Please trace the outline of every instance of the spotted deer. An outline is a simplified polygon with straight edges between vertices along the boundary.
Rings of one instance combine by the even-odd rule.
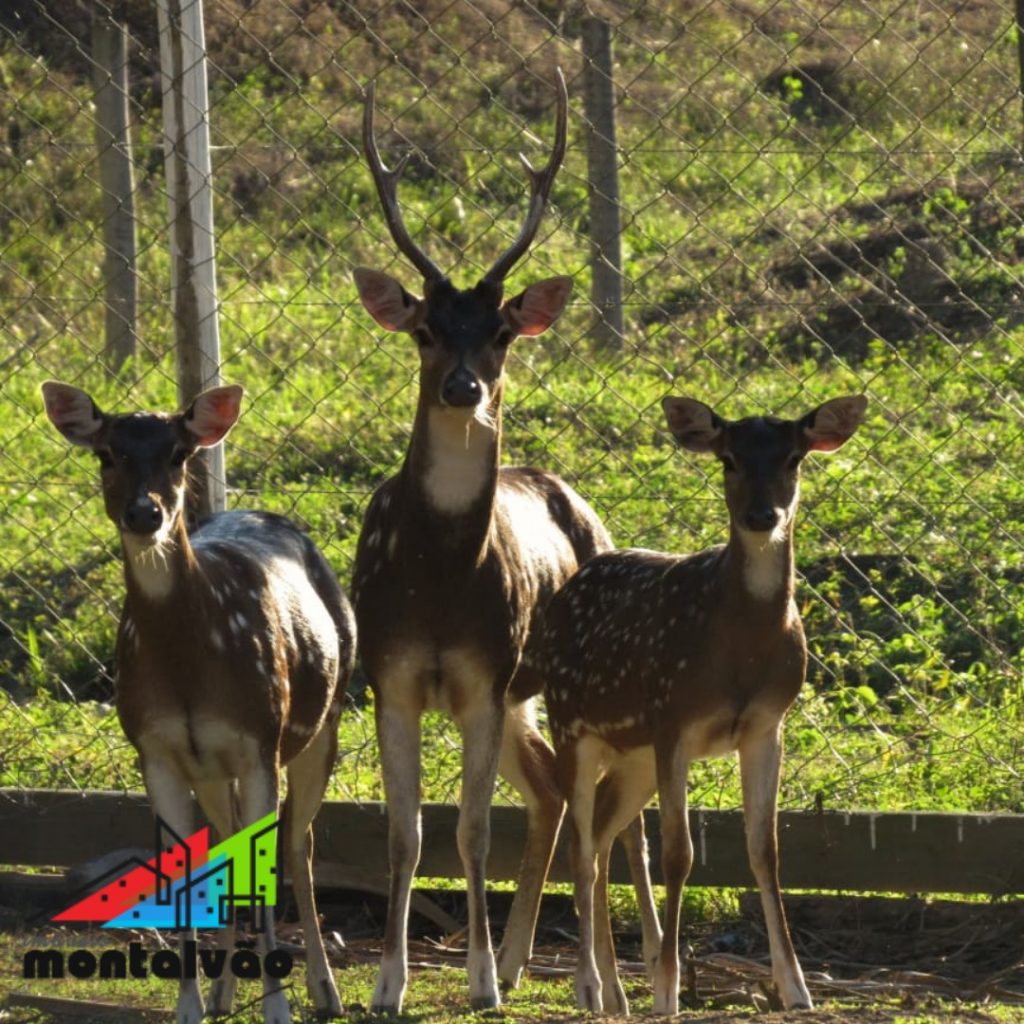
[[[642,550],[621,550],[597,555],[558,592],[549,605],[536,663],[545,684],[559,783],[569,803],[572,859],[581,946],[575,982],[577,1005],[590,1011],[629,1012],[618,976],[607,908],[608,856],[612,838],[658,792],[660,806],[663,872],[666,891],[663,940],[654,973],[654,1011],[661,1014],[678,1013],[680,899],[693,857],[687,810],[687,773],[693,761],[738,751],[749,860],[760,891],[767,926],[774,981],[786,1009],[812,1005],[788,932],[778,879],[776,812],[783,718],[803,684],[808,653],[794,597],[793,538],[801,462],[810,451],[834,451],[851,437],[864,417],[864,396],[834,398],[796,421],[757,416],[730,423],[702,403],[688,398],[665,398],[663,405],[670,431],[687,451],[715,454],[723,465],[730,530],[727,544],[685,557]]]
[[[204,391],[183,414],[104,414],[84,390],[50,380],[42,386],[47,417],[68,441],[91,449],[98,457],[105,510],[120,532],[126,593],[116,640],[116,708],[126,736],[138,752],[145,786],[154,812],[180,836],[191,834],[191,792],[222,838],[278,809],[281,769],[288,781],[281,831],[307,948],[307,987],[321,1016],[341,1015],[342,1009],[319,931],[312,880],[312,824],[335,761],[340,708],[354,661],[355,617],[330,567],[309,538],[283,517],[261,512],[231,511],[214,516],[188,534],[184,507],[188,460],[197,450],[220,443],[239,417],[242,389],[234,385]],[[197,980],[182,980],[177,1005],[177,1024],[194,1024],[205,1016],[229,1014],[235,992],[233,975],[216,981],[205,1008]],[[264,1020],[276,1024],[291,1020],[288,1001],[278,982],[264,979]],[[262,955],[274,948],[273,912],[269,907],[259,942]],[[218,937],[221,948],[231,950],[234,928],[224,928]],[[182,934],[182,943],[195,938],[195,929]]]
[[[384,166],[373,135],[374,87],[368,89],[362,130],[367,158],[394,243],[423,277],[423,298],[415,297],[390,275],[360,267],[354,274],[362,303],[382,329],[412,334],[420,357],[419,394],[410,443],[400,472],[378,488],[368,506],[357,549],[352,591],[360,635],[362,661],[372,687],[389,820],[390,895],[382,961],[372,1002],[375,1012],[399,1012],[407,984],[406,934],[411,884],[420,854],[420,718],[425,709],[443,709],[456,719],[463,742],[463,778],[457,842],[466,872],[469,905],[468,968],[471,1003],[476,1007],[499,1006],[498,980],[515,986],[529,957],[541,894],[564,808],[553,774],[553,753],[535,725],[533,700],[543,685],[531,663],[530,646],[540,608],[581,563],[611,543],[598,517],[561,479],[534,468],[500,468],[502,400],[506,354],[514,337],[539,335],[559,317],[571,292],[569,277],[543,279],[503,302],[504,279],[533,242],[566,145],[567,93],[559,73],[556,137],[549,163],[538,172],[522,157],[530,179],[529,213],[516,239],[473,288],[460,290],[411,239],[398,206],[395,188],[406,159],[393,170]],[[519,791],[528,811],[528,833],[516,894],[496,962],[492,951],[484,893],[484,870],[489,841],[489,811],[497,770]],[[645,865],[638,828],[628,834],[630,862]],[[649,885],[640,893],[653,918]]]

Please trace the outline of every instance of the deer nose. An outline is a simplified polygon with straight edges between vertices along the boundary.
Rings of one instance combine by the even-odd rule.
[[[778,523],[779,519],[778,511],[770,505],[749,509],[745,518],[745,525],[749,530],[760,532],[772,530]]]
[[[459,367],[447,375],[442,386],[441,396],[444,403],[450,406],[459,407],[474,407],[479,403],[482,393],[481,385],[476,375],[464,367]]]
[[[132,533],[143,535],[153,534],[159,530],[163,521],[163,514],[158,504],[148,496],[140,496],[126,507],[123,518],[125,528]]]

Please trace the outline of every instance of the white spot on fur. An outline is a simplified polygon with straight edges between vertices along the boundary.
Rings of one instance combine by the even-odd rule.
[[[313,735],[317,730],[319,724],[310,725],[290,720],[288,724],[289,731],[300,737],[308,737]]]

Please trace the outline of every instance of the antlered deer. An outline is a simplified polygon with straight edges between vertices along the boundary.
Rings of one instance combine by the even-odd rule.
[[[774,979],[785,1008],[810,1007],[811,1000],[788,933],[778,880],[776,813],[783,717],[803,684],[807,657],[803,628],[794,600],[793,534],[802,459],[811,451],[833,451],[851,437],[864,417],[865,397],[834,398],[795,422],[759,416],[729,423],[701,402],[685,398],[665,398],[664,409],[672,434],[690,451],[715,454],[723,464],[730,529],[728,544],[689,557],[627,549],[598,555],[564,586],[549,604],[536,662],[544,681],[559,782],[569,803],[576,901],[580,920],[580,955],[575,979],[578,1006],[594,1011],[629,1012],[617,973],[606,899],[608,856],[613,837],[658,791],[666,904],[661,952],[654,970],[654,1011],[665,1015],[678,1013],[680,898],[692,861],[686,792],[688,768],[694,760],[739,751],[748,852],[766,918]]]
[[[185,528],[186,463],[197,449],[219,443],[239,417],[242,388],[233,385],[207,390],[182,414],[140,413],[113,415],[102,413],[84,390],[53,381],[42,385],[46,411],[53,424],[70,442],[90,448],[98,456],[106,511],[121,533],[126,593],[116,644],[116,706],[124,732],[138,752],[145,784],[154,812],[181,837],[191,833],[191,791],[222,838],[278,809],[280,771],[287,771],[288,789],[282,816],[282,833],[307,948],[307,987],[320,1015],[339,1015],[342,1009],[319,931],[312,880],[312,823],[335,761],[339,712],[354,661],[355,627],[352,612],[330,567],[309,538],[281,516],[234,510],[211,517],[190,535]],[[177,1024],[195,1024],[205,1015],[197,979],[183,979],[177,1005]],[[288,1000],[276,981],[264,979],[264,1020],[278,1024],[291,1020]],[[215,1015],[230,1013],[235,979],[229,975],[215,982],[205,1012]],[[274,948],[273,913],[268,907],[260,947],[263,954]],[[232,927],[219,934],[220,947],[230,950],[235,940]]]
[[[409,236],[396,201],[396,184],[405,161],[390,171],[381,161],[373,134],[374,88],[368,90],[363,127],[366,154],[393,240],[423,277],[423,298],[414,297],[395,279],[379,271],[357,268],[355,278],[363,305],[382,328],[412,334],[420,356],[419,398],[408,452],[400,472],[377,489],[367,509],[357,551],[352,592],[360,634],[362,660],[372,687],[389,818],[390,896],[382,962],[372,1002],[374,1011],[400,1011],[407,982],[406,932],[411,884],[420,853],[420,717],[427,708],[441,708],[456,718],[463,740],[463,782],[457,839],[467,878],[469,913],[468,974],[472,1005],[482,1008],[499,1005],[498,980],[515,985],[529,956],[540,898],[564,806],[553,777],[553,753],[535,726],[532,699],[543,686],[531,664],[530,645],[540,607],[583,561],[611,545],[607,532],[589,507],[559,478],[532,468],[499,468],[505,358],[514,337],[539,335],[559,317],[569,296],[572,281],[564,276],[542,280],[503,302],[503,280],[532,243],[566,145],[567,94],[560,73],[556,141],[548,166],[536,172],[523,157],[531,182],[529,212],[519,235],[473,288],[458,290]],[[489,811],[497,770],[520,792],[530,821],[518,888],[495,966],[484,896],[484,870],[489,840]],[[631,830],[631,863],[638,861],[639,829]]]

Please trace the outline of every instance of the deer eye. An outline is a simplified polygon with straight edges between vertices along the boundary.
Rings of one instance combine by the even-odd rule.
[[[421,347],[430,347],[433,343],[433,339],[428,329],[421,327],[416,329],[413,333],[414,338]]]
[[[188,450],[177,446],[173,451],[170,460],[170,464],[174,467],[179,467],[183,466],[189,456]]]
[[[795,453],[789,457],[786,464],[789,471],[794,471],[799,467],[802,460],[800,453]]]
[[[101,468],[106,469],[110,469],[114,467],[114,457],[111,449],[96,449],[95,454],[100,464]]]
[[[737,467],[735,461],[731,455],[727,453],[722,453],[719,457],[722,464],[726,472],[735,472]]]
[[[498,332],[494,340],[494,344],[499,347],[503,348],[508,346],[515,336],[513,330],[507,327],[503,327]]]

